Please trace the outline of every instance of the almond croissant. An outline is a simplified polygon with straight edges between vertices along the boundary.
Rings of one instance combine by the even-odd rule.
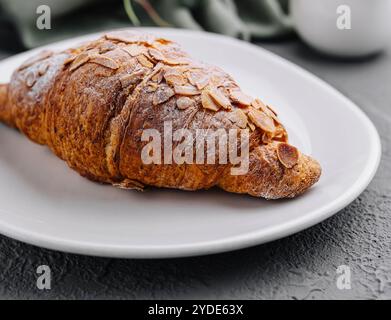
[[[73,169],[89,179],[125,188],[143,189],[144,185],[191,190],[204,189],[217,186],[227,191],[272,199],[296,196],[304,192],[319,179],[321,169],[317,161],[301,153],[287,142],[287,133],[274,111],[258,99],[254,99],[243,93],[233,79],[220,69],[194,61],[173,41],[131,31],[123,30],[108,33],[97,40],[59,53],[45,51],[24,63],[15,71],[9,84],[0,84],[0,121],[17,128],[34,142],[47,146]],[[153,128],[162,133],[165,121],[171,121],[173,129],[186,128],[193,132],[198,129],[249,130],[249,167],[247,173],[240,175],[231,175],[232,163],[193,163],[145,164],[141,158],[142,149],[148,143],[140,138],[144,129]]]

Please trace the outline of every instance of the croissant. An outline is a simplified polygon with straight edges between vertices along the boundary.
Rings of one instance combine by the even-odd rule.
[[[166,39],[128,30],[121,30],[108,33],[96,40],[62,52],[44,51],[25,62],[13,73],[10,83],[0,85],[0,121],[19,130],[34,142],[47,146],[73,169],[83,176],[94,181],[111,184],[120,188],[139,189],[150,186],[191,190],[206,189],[216,186],[229,192],[247,194],[268,199],[294,197],[301,194],[318,181],[321,171],[319,163],[289,144],[287,132],[272,108],[261,101],[246,95],[229,75],[220,69],[191,59],[176,43]],[[145,149],[151,141],[142,136],[148,128],[163,135],[168,122],[173,131],[183,129],[197,136],[199,130],[204,129],[207,134],[222,129],[227,132],[234,129],[238,138],[244,132],[248,134],[247,144],[229,144],[228,149],[238,152],[248,149],[248,165],[245,173],[233,174],[233,170],[239,164],[228,161],[218,154],[215,162],[177,161],[172,160],[176,148],[182,144],[182,140],[172,141],[171,148],[154,150],[157,161],[153,162],[144,161]],[[207,152],[208,146],[197,146],[195,141],[191,140],[181,150],[191,156],[200,150]],[[158,154],[164,154],[164,161],[157,159]]]

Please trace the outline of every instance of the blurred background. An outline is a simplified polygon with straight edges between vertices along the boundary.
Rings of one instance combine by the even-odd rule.
[[[297,39],[297,34],[309,45],[319,51],[331,55],[349,57],[365,56],[379,52],[387,46],[391,27],[391,2],[387,0],[289,0],[138,0],[28,0],[0,0],[1,48],[18,51],[83,34],[120,27],[147,26],[185,28],[219,33],[249,41],[281,41]]]
[[[18,36],[19,44],[26,48],[30,48],[57,40],[91,32],[113,28],[135,26],[152,26],[185,28],[222,33],[247,40],[258,38],[267,39],[282,37],[292,35],[292,28],[290,19],[288,15],[288,0],[268,0],[247,0],[243,1],[223,0],[114,0],[110,1],[100,0],[70,0],[66,1],[58,0],[32,0],[28,1],[18,0],[0,0],[2,23],[9,30],[14,30]],[[37,20],[41,14],[43,18],[48,11],[50,22],[44,29],[37,28]]]

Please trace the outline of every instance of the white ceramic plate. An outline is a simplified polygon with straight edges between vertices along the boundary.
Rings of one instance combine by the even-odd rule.
[[[0,124],[0,232],[13,238],[43,247],[82,254],[117,257],[142,258],[173,257],[208,254],[248,247],[283,237],[311,226],[329,217],[353,201],[366,187],[375,173],[378,166],[381,152],[380,142],[376,129],[360,109],[334,89],[311,74],[279,57],[260,48],[234,39],[212,34],[169,29],[146,29],[146,31],[165,36],[182,44],[193,56],[223,68],[234,76],[246,92],[262,98],[276,108],[290,134],[291,142],[320,161],[324,172],[320,180],[307,194],[292,200],[268,201],[243,195],[236,195],[217,190],[197,192],[184,192],[172,190],[148,190],[143,193],[121,190],[93,183],[81,177],[44,147],[33,144],[20,134]],[[27,52],[0,62],[0,82],[8,81],[12,71],[33,52]],[[61,49],[95,37],[91,35],[50,45],[50,49]]]

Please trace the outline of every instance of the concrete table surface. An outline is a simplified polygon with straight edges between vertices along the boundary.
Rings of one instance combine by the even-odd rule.
[[[42,249],[0,236],[0,298],[7,299],[21,298],[28,299],[101,299],[115,298],[126,299],[330,299],[391,299],[391,89],[391,47],[383,54],[360,61],[339,61],[323,57],[315,53],[296,40],[286,42],[270,43],[260,43],[261,46],[305,68],[334,86],[360,106],[376,125],[382,139],[383,155],[379,170],[369,187],[349,206],[328,220],[298,234],[270,243],[239,251],[209,256],[166,260],[131,260],[98,258],[74,255]],[[51,290],[40,291],[36,285],[37,274],[35,269],[40,265],[49,265],[52,273]],[[337,268],[341,265],[347,265],[351,271],[351,289],[340,290],[337,286]],[[13,53],[0,49],[0,59]]]

